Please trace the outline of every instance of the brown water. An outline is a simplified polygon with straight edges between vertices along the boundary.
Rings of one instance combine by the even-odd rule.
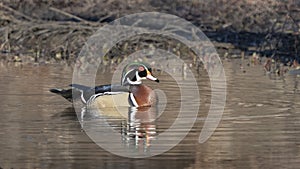
[[[170,168],[174,169],[209,168],[300,168],[300,101],[298,85],[299,77],[287,76],[283,78],[263,74],[262,65],[245,67],[245,74],[239,67],[240,60],[224,61],[228,87],[227,101],[222,120],[217,129],[207,142],[199,145],[198,138],[210,103],[207,82],[204,77],[196,76],[199,82],[202,103],[197,120],[193,128],[180,144],[163,154],[145,159],[133,159],[117,156],[104,150],[92,141],[81,128],[71,104],[62,98],[48,92],[49,88],[58,87],[64,87],[72,82],[72,67],[57,65],[28,65],[0,64],[0,102],[1,108],[0,129],[0,167],[5,168],[102,168],[110,169],[137,168]],[[156,133],[169,128],[177,114],[174,108],[179,99],[175,97],[171,97],[167,99],[169,105],[156,124]],[[167,77],[162,75],[158,76],[162,82],[160,86],[151,84],[162,89],[167,93],[172,93],[177,90],[177,86],[167,82]]]

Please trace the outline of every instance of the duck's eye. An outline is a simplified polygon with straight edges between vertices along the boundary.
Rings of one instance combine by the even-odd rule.
[[[139,71],[138,73],[140,77],[146,77],[147,75],[147,71],[144,69],[143,71]]]
[[[141,65],[138,69],[140,73],[141,72],[145,70],[146,69],[142,66]]]

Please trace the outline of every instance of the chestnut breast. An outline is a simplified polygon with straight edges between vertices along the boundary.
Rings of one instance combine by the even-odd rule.
[[[134,97],[136,101],[140,108],[141,107],[146,106],[150,106],[156,103],[156,95],[154,91],[149,87],[145,85],[141,84],[142,85],[134,85],[130,87],[130,90]]]

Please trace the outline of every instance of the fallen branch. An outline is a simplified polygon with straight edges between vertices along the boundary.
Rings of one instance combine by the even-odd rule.
[[[53,11],[64,15],[71,18],[76,20],[87,24],[92,24],[90,22],[79,17],[69,13],[53,7],[49,7],[49,9]]]
[[[24,15],[24,14],[17,11],[5,5],[1,2],[0,3],[0,7],[5,9],[9,11],[14,13],[15,14],[20,16],[30,21],[33,21],[34,19],[26,15]]]

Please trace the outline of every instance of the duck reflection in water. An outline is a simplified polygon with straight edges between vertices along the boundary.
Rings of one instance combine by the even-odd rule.
[[[156,125],[156,120],[159,115],[158,110],[158,106],[148,106],[146,107],[125,107],[103,108],[95,108],[83,109],[85,115],[84,116],[81,122],[83,128],[88,128],[89,131],[94,130],[92,131],[96,133],[104,128],[112,128],[114,133],[119,133],[119,138],[121,138],[123,144],[124,144],[131,148],[136,148],[141,149],[149,147],[151,144],[151,140],[155,139],[157,134]],[[101,122],[101,124],[98,123]]]
[[[125,142],[129,144],[131,140],[136,140],[135,144],[138,145],[142,146],[143,145],[150,146],[151,140],[154,139],[157,134],[155,121],[158,115],[156,107],[141,107],[139,108],[131,108],[128,114],[128,116],[126,128],[123,132],[122,130],[122,135],[124,139]]]

